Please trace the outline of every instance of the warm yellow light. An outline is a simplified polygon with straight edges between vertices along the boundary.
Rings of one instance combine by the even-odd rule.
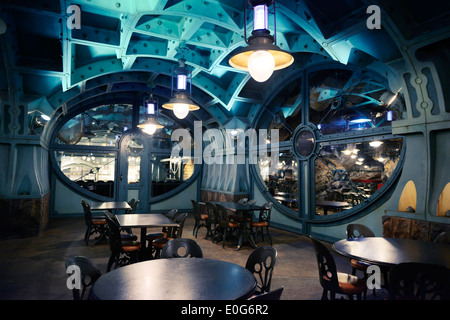
[[[150,118],[143,123],[142,123],[137,126],[139,128],[145,133],[151,135],[155,133],[157,129],[163,128],[164,126],[160,124],[153,118]]]
[[[189,106],[188,104],[180,103],[175,103],[173,109],[174,115],[179,119],[183,119],[188,115],[189,111]]]
[[[200,108],[200,107],[190,100],[186,94],[182,93],[176,93],[174,98],[172,98],[169,102],[164,104],[162,107],[166,109],[173,110],[174,113],[177,118],[182,119],[186,117],[189,111],[193,111],[201,109]],[[186,105],[187,107],[187,113],[186,110]]]
[[[263,50],[269,52],[273,56],[275,63],[274,70],[277,70],[285,68],[289,66],[294,62],[294,58],[288,52],[275,50],[267,50],[255,48],[255,50],[247,50],[237,54],[230,59],[229,62],[231,66],[237,69],[245,71],[249,71],[248,68],[248,61],[250,57],[255,51],[259,51]]]
[[[155,133],[157,129],[156,126],[157,125],[149,124],[144,127],[142,131],[147,134],[150,134],[151,135]]]
[[[262,50],[258,50],[251,54],[248,60],[248,69],[250,74],[255,81],[260,82],[265,82],[270,78],[273,73],[275,66],[275,60],[273,56],[267,51]]]

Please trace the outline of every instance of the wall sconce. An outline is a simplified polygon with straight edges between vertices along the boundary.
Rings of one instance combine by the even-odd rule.
[[[173,110],[174,115],[179,119],[184,119],[188,115],[189,111],[194,111],[200,109],[190,98],[192,86],[192,76],[190,71],[186,68],[184,59],[180,59],[178,68],[172,72],[172,98],[169,102],[164,104],[162,107],[166,109]],[[176,90],[174,90],[174,82],[176,78],[177,84]]]
[[[290,66],[294,61],[293,55],[283,50],[276,45],[276,23],[275,0],[248,0],[244,0],[245,6],[245,17],[244,36],[246,43],[250,45],[229,59],[229,64],[233,67],[240,70],[248,71],[254,80],[260,82],[264,82],[270,78],[274,70],[279,70]],[[246,1],[253,9],[253,14],[254,18],[252,35],[247,39],[247,6]],[[268,29],[268,21],[269,7],[273,5],[273,13],[274,35],[273,37]]]
[[[147,120],[136,127],[140,128],[145,133],[151,135],[155,133],[157,129],[165,128],[157,120],[158,103],[157,99],[153,98],[153,94],[150,94],[150,97],[144,99],[144,104],[143,104],[146,112],[147,118]]]

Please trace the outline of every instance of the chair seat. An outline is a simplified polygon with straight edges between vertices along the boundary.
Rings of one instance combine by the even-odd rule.
[[[146,234],[146,240],[148,241],[152,241],[156,239],[163,238],[168,234],[163,232],[158,232],[156,233],[150,233]]]
[[[141,243],[136,241],[132,241],[128,242],[123,242],[122,244],[122,248],[124,252],[129,252],[139,250],[141,247]]]
[[[206,214],[201,214],[200,216],[201,220],[205,221],[208,220],[208,215]]]
[[[154,247],[158,249],[162,249],[169,240],[174,239],[172,238],[160,238],[156,239],[152,242],[153,246]]]
[[[355,294],[363,292],[365,289],[365,285],[364,280],[361,279],[355,276],[345,273],[337,272],[338,282],[339,282],[339,286],[343,293],[348,294]]]
[[[92,223],[95,225],[106,225],[106,223],[107,223],[105,219],[92,219]]]
[[[132,234],[121,234],[121,239],[124,241],[135,241],[137,240],[137,236]]]
[[[370,266],[370,264],[366,262],[354,259],[351,259],[350,263],[353,268],[364,271]]]
[[[243,221],[243,217],[241,216],[234,215],[230,215],[229,218],[239,222],[242,222]],[[251,217],[247,217],[246,220],[248,222],[252,221],[252,218]]]
[[[230,228],[235,228],[239,227],[239,223],[235,222],[231,222],[230,220],[229,225]]]
[[[266,227],[270,224],[266,221],[255,221],[257,222],[252,222],[250,225],[253,227]]]

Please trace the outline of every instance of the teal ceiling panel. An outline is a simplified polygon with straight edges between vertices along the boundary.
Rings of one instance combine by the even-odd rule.
[[[168,41],[160,38],[157,38],[134,33],[131,38],[127,50],[127,55],[150,56],[159,56],[163,57],[166,56],[167,52]]]
[[[289,68],[275,72],[266,83],[259,83],[250,78],[247,72],[231,68],[229,58],[247,45],[244,36],[244,0],[73,0],[69,1],[47,0],[3,0],[0,4],[0,17],[8,28],[0,37],[2,53],[0,59],[0,85],[1,97],[15,97],[13,93],[21,89],[25,95],[44,97],[54,109],[81,97],[111,96],[113,90],[130,90],[138,96],[152,86],[163,99],[169,99],[172,85],[171,73],[183,57],[192,72],[192,98],[203,107],[202,112],[218,121],[226,121],[230,117],[252,117],[258,106],[269,99],[270,89],[282,85],[310,65],[334,60],[344,63],[362,65],[386,75],[405,65],[403,58],[407,54],[402,45],[410,46],[427,40],[424,35],[442,33],[437,39],[448,37],[448,20],[449,4],[430,0],[425,7],[422,2],[401,0],[397,2],[382,0],[375,2],[382,7],[383,30],[367,30],[366,23],[368,2],[361,0],[318,1],[304,0],[276,0],[276,44],[294,55],[296,61]],[[68,6],[79,6],[81,29],[68,28],[66,21],[73,15]],[[248,11],[247,36],[251,35],[253,13]],[[270,33],[274,35],[274,23],[270,14],[269,21]]]

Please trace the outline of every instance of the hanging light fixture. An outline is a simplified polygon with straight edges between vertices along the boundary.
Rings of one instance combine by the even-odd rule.
[[[279,48],[276,44],[276,23],[275,0],[245,0],[253,9],[253,14],[254,18],[252,35],[247,39],[247,6],[245,3],[245,17],[244,36],[246,43],[250,45],[232,57],[229,61],[230,65],[235,68],[241,70],[248,71],[254,80],[259,82],[263,82],[269,79],[274,70],[279,70],[290,66],[294,61],[293,55]],[[273,5],[273,13],[274,35],[273,37],[268,29],[268,21],[269,7]]]
[[[179,119],[184,119],[188,115],[189,111],[194,111],[200,109],[190,98],[192,85],[191,84],[191,73],[186,67],[184,59],[180,59],[178,68],[173,71],[172,82],[172,98],[169,102],[164,104],[162,107],[166,109],[173,110],[175,116]],[[177,85],[176,90],[174,90],[174,81],[176,77]]]
[[[150,97],[145,98],[144,101],[144,107],[146,111],[147,119],[146,121],[138,125],[137,127],[141,129],[145,133],[151,135],[155,133],[157,129],[160,129],[164,127],[164,126],[160,124],[157,120],[157,116],[158,102],[154,97],[153,99],[153,94],[150,94]]]

